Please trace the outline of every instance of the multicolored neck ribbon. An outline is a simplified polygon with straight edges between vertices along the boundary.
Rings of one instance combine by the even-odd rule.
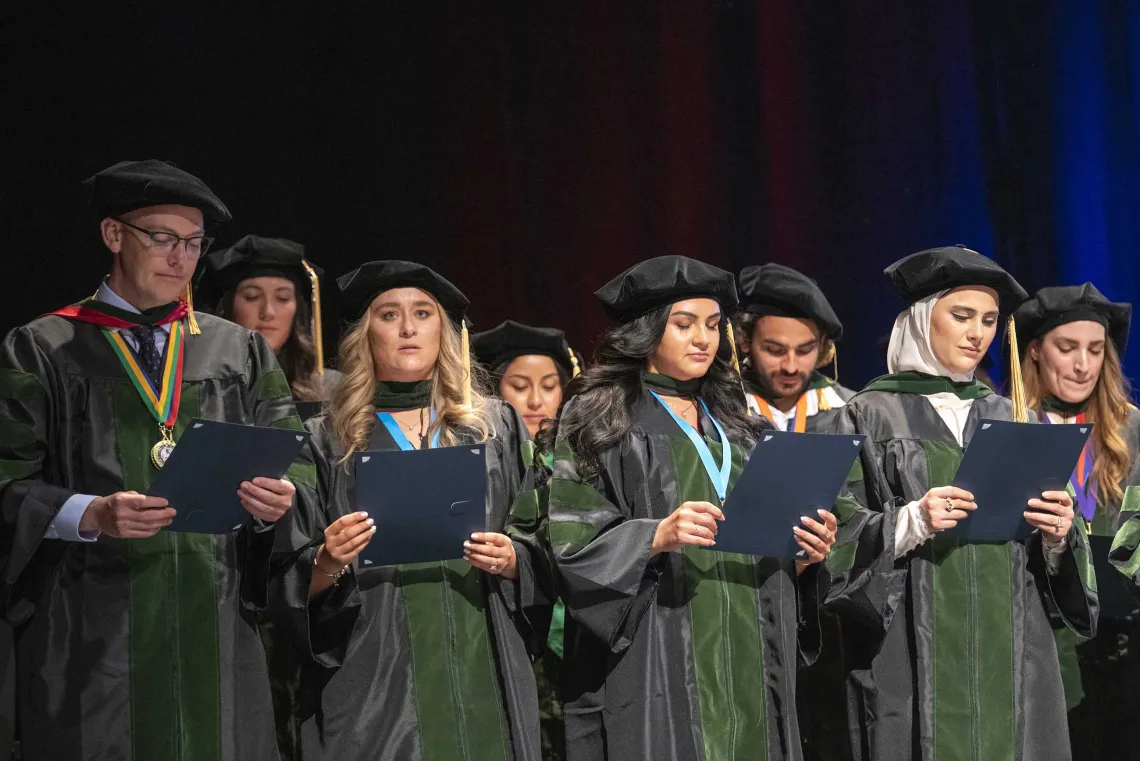
[[[178,416],[181,392],[184,350],[184,334],[181,320],[189,311],[184,303],[176,302],[139,314],[119,309],[90,298],[82,302],[54,311],[49,314],[99,326],[147,408],[162,428],[164,437],[169,438]],[[161,382],[156,389],[140,364],[136,355],[118,331],[141,325],[152,326],[169,325],[169,335],[166,343]]]
[[[1083,449],[1071,479],[1075,494],[1074,498],[1079,513],[1085,517],[1086,521],[1091,523],[1095,516],[1097,508],[1098,492],[1098,480],[1093,472],[1094,462],[1093,442],[1089,440]],[[1071,418],[1073,423],[1086,423],[1086,414],[1082,411]],[[1054,423],[1044,409],[1039,414],[1040,419],[1046,423]]]

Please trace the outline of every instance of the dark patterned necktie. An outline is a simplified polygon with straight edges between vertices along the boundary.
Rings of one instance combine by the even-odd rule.
[[[147,374],[155,388],[159,387],[162,381],[161,372],[162,359],[158,351],[154,335],[154,328],[146,325],[140,325],[130,328],[130,332],[135,338],[138,345],[138,355],[142,368]]]

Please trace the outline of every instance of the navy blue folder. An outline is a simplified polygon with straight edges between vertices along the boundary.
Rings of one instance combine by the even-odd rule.
[[[806,516],[819,520],[817,509],[831,509],[858,455],[865,436],[765,431],[759,439],[747,465],[722,507],[726,518],[720,525],[714,550],[785,559],[795,558],[801,551],[792,531],[793,526],[803,527],[799,518]]]
[[[194,419],[185,430],[163,468],[153,477],[147,495],[166,498],[178,514],[167,530],[206,534],[230,533],[250,519],[250,515],[241,505],[237,492],[241,483],[257,477],[282,478],[310,436],[307,432]]]
[[[1039,498],[1044,491],[1062,491],[1066,489],[1081,452],[1093,428],[1093,423],[1061,424],[1050,425],[989,420],[982,420],[972,438],[952,484],[971,492],[978,509],[945,534],[976,542],[1001,542],[1022,539],[1032,534],[1033,528],[1023,517],[1030,499]]]
[[[378,530],[359,557],[359,569],[374,567],[462,559],[463,543],[474,532],[484,532],[486,523],[486,480],[485,445],[475,445],[408,451],[375,451],[358,453],[355,457],[356,509],[367,512]]]

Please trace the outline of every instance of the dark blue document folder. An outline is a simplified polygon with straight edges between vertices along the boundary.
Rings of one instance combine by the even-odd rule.
[[[185,430],[163,468],[154,476],[147,495],[166,498],[178,514],[167,530],[209,534],[230,533],[250,519],[250,515],[241,505],[237,492],[241,483],[257,477],[282,478],[310,436],[307,432],[194,419]]]
[[[865,436],[765,431],[759,439],[747,465],[722,507],[726,518],[720,525],[714,549],[721,551],[788,559],[801,552],[792,532],[794,526],[803,527],[799,518],[806,516],[819,520],[817,509],[831,509],[858,455]]]
[[[427,450],[362,452],[355,455],[356,509],[367,512],[378,530],[359,557],[359,568],[460,559],[463,555],[463,543],[474,532],[484,532],[486,521],[486,481],[485,446],[481,444]]]
[[[972,438],[952,484],[972,493],[978,509],[944,534],[978,542],[1001,542],[1026,538],[1034,529],[1023,517],[1030,499],[1039,498],[1044,491],[1062,491],[1066,489],[1081,452],[1093,428],[1093,423],[1047,425],[1006,421],[982,420]]]

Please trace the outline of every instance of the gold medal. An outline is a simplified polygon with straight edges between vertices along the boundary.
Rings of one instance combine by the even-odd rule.
[[[160,470],[172,453],[176,445],[172,435],[172,429],[165,426],[159,425],[162,436],[162,439],[151,448],[151,458],[153,465]]]

